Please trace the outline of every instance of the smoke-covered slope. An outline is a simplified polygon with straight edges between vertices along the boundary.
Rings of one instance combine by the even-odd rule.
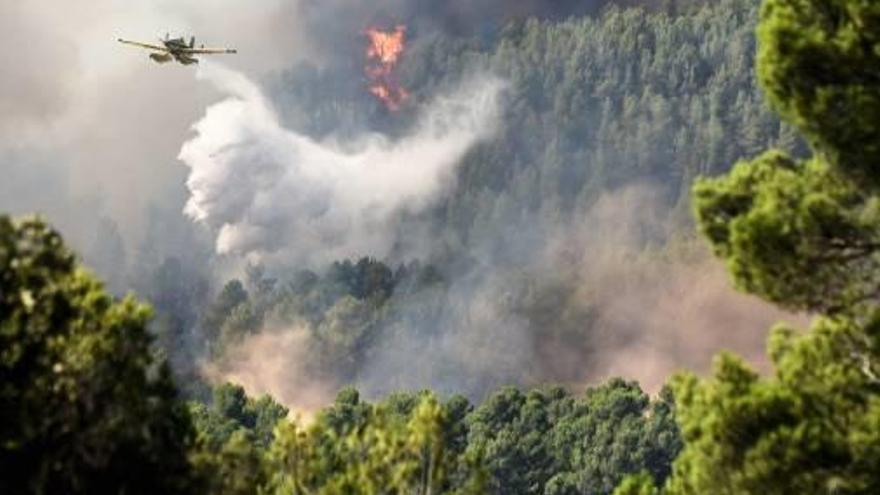
[[[474,70],[488,70],[510,82],[509,96],[502,120],[504,126],[496,138],[472,151],[462,164],[456,191],[434,215],[435,226],[452,245],[481,243],[483,239],[496,240],[493,250],[508,244],[504,229],[530,224],[563,221],[590,206],[602,192],[636,181],[660,186],[672,205],[685,200],[686,191],[694,175],[718,173],[737,160],[773,144],[792,150],[798,139],[765,109],[752,74],[756,1],[728,0],[701,8],[694,14],[675,17],[638,10],[613,9],[596,18],[584,17],[562,22],[532,20],[509,25],[489,41],[434,34],[419,39],[417,32],[399,70],[402,83],[413,95],[411,108]],[[321,69],[303,65],[289,71],[276,83],[275,100],[290,124],[318,136],[366,127],[393,131],[408,119],[406,113],[388,115],[362,92],[363,80],[346,73],[353,68],[342,65]]]
[[[326,385],[305,395],[327,397],[342,384],[355,383],[369,393],[426,387],[478,396],[499,385],[556,381],[578,385],[615,373],[637,378],[656,390],[670,371],[683,366],[703,370],[718,347],[733,348],[761,362],[764,327],[784,315],[752,299],[733,293],[719,268],[694,241],[677,239],[689,221],[686,192],[694,176],[721,172],[736,160],[771,144],[796,149],[799,140],[765,110],[752,73],[756,3],[749,0],[726,0],[680,16],[614,8],[597,17],[512,23],[488,39],[415,32],[399,69],[400,81],[412,95],[399,112],[389,112],[369,95],[358,65],[297,66],[273,82],[272,100],[283,125],[318,142],[345,143],[366,132],[381,131],[393,142],[404,142],[426,103],[476,73],[490,73],[506,81],[499,130],[469,148],[456,167],[454,186],[427,209],[403,211],[383,233],[383,249],[357,241],[346,246],[355,257],[380,257],[327,270],[326,265],[302,262],[318,255],[289,237],[282,242],[288,255],[270,259],[267,274],[244,284],[233,305],[219,301],[204,329],[215,359],[210,376],[234,378],[253,390],[270,391],[296,407],[305,399],[297,382]],[[436,275],[429,284],[409,284],[405,264],[418,257]],[[269,230],[262,249],[286,234]],[[266,349],[281,349],[265,367]]]

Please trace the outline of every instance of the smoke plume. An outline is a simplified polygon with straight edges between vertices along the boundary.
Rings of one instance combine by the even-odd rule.
[[[526,386],[554,382],[580,388],[616,375],[638,380],[646,390],[657,391],[673,372],[685,369],[701,373],[708,372],[712,357],[722,350],[734,351],[762,369],[766,368],[765,344],[768,327],[781,319],[803,324],[806,318],[786,313],[757,298],[734,291],[723,267],[699,239],[675,237],[682,227],[674,225],[659,188],[639,184],[603,194],[593,206],[534,246],[529,262],[514,265],[486,257],[477,271],[454,281],[443,302],[443,309],[432,323],[410,318],[411,327],[393,334],[379,345],[377,355],[361,370],[359,386],[377,396],[398,388],[417,389],[425,387],[461,392],[477,398],[502,385]],[[535,225],[527,221],[509,227],[525,240]]]
[[[477,78],[424,106],[414,128],[392,139],[363,130],[356,139],[318,140],[283,127],[257,81],[303,61],[315,66],[341,65],[355,94],[371,102],[363,76],[364,27],[405,24],[415,46],[434,30],[486,39],[508,20],[532,16],[552,20],[596,11],[609,1],[553,0],[420,1],[275,0],[196,2],[86,0],[67,10],[50,0],[0,1],[0,28],[12,42],[0,45],[0,64],[7,69],[0,83],[0,211],[40,211],[62,229],[71,244],[91,257],[104,276],[118,276],[117,287],[123,292],[126,265],[144,264],[142,283],[162,282],[144,292],[162,310],[163,301],[187,306],[185,322],[194,325],[206,290],[177,289],[201,285],[176,269],[154,271],[169,254],[215,267],[223,263],[195,248],[190,222],[179,213],[186,202],[186,215],[208,226],[216,252],[299,268],[364,255],[384,258],[406,241],[405,257],[440,250],[427,235],[400,237],[400,224],[415,222],[454,186],[459,160],[496,130],[502,84],[490,78]],[[618,374],[638,379],[653,391],[676,368],[706,371],[710,357],[724,347],[761,363],[767,326],[786,315],[757,300],[733,291],[722,268],[698,242],[676,241],[657,188],[641,186],[612,191],[561,226],[530,212],[515,221],[498,220],[506,232],[473,232],[465,256],[475,266],[464,274],[450,269],[448,286],[419,303],[392,296],[403,314],[353,372],[355,383],[372,395],[399,388],[433,387],[477,397],[498,385],[553,381],[579,386]],[[313,327],[271,325],[230,351],[209,376],[242,381],[252,392],[270,392],[296,408],[312,409],[325,402],[345,379],[312,340]],[[115,43],[118,36],[150,41],[166,33],[196,36],[199,43],[235,46],[241,55],[224,59],[233,69],[204,64],[195,82],[191,67],[153,65],[144,52]],[[370,118],[353,119],[369,129]],[[409,100],[421,106],[423,93]]]
[[[367,254],[381,258],[388,254],[394,242],[394,223],[401,214],[421,212],[451,185],[455,165],[473,145],[493,132],[501,83],[491,78],[479,78],[465,84],[457,93],[435,99],[424,111],[416,128],[408,136],[393,142],[380,135],[366,135],[350,143],[318,142],[282,127],[259,88],[242,75],[213,64],[200,69],[199,76],[230,96],[209,108],[194,128],[197,135],[183,145],[179,157],[191,170],[187,183],[190,193],[185,214],[217,231],[216,248],[218,253],[281,259],[292,264],[311,264]]]

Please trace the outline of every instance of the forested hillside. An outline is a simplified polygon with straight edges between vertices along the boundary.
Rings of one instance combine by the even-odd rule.
[[[488,71],[507,81],[499,131],[471,149],[456,169],[452,190],[423,212],[398,214],[393,251],[381,260],[367,252],[319,266],[210,254],[203,233],[155,213],[144,237],[140,257],[126,268],[123,243],[113,221],[101,222],[104,246],[91,254],[99,270],[119,271],[109,289],[135,288],[140,295],[114,296],[43,219],[0,217],[0,493],[73,493],[611,495],[878,493],[880,484],[880,92],[880,6],[860,0],[726,0],[710,3],[667,1],[646,9],[610,8],[566,20],[552,14],[491,29],[415,33],[399,78],[412,94],[397,114],[369,99],[347,62],[297,66],[271,80],[272,96],[285,123],[319,142],[381,130],[392,140],[410,132],[420,103]],[[712,353],[727,336],[751,332],[767,340],[767,361],[763,370],[732,352],[717,353],[710,374],[690,354]],[[785,323],[754,328],[784,311],[807,313],[814,319],[807,330]],[[649,387],[627,378],[608,378],[609,370],[663,371]],[[165,235],[184,245],[186,257],[169,256],[158,248]],[[677,368],[654,367],[658,348]],[[729,295],[727,280],[753,299]]]
[[[271,83],[276,104],[289,125],[321,139],[373,129],[406,134],[420,101],[442,93],[462,80],[486,72],[500,76],[507,84],[501,127],[493,138],[472,148],[457,169],[454,190],[426,213],[398,221],[395,252],[387,259],[373,260],[367,252],[329,266],[255,267],[270,281],[234,279],[214,301],[212,313],[201,320],[205,348],[223,365],[223,351],[262,331],[301,326],[300,339],[318,351],[294,359],[307,364],[285,379],[319,375],[330,389],[353,382],[371,394],[428,386],[477,398],[500,384],[581,383],[616,367],[605,362],[623,343],[604,344],[607,333],[638,341],[641,330],[609,308],[608,298],[630,299],[644,307],[645,319],[658,318],[651,308],[661,279],[692,278],[687,272],[713,270],[698,245],[686,239],[691,229],[688,194],[693,177],[723,173],[733,162],[774,146],[802,155],[804,148],[793,128],[782,124],[764,103],[753,73],[757,3],[750,0],[728,0],[695,7],[675,16],[663,11],[611,8],[596,16],[559,21],[529,20],[510,24],[487,39],[432,33],[420,38],[417,32],[400,68],[400,82],[413,93],[410,102],[399,113],[390,112],[363,92],[363,80],[345,63],[319,68],[306,64],[288,70]],[[612,294],[607,278],[622,286],[643,285],[645,292]],[[490,343],[497,350],[470,357],[467,349]],[[709,355],[702,353],[688,365],[704,368]],[[230,287],[244,288],[229,300]],[[231,360],[250,360],[238,352]]]
[[[601,15],[558,22],[530,20],[509,25],[488,40],[454,38],[437,34],[416,41],[401,65],[401,84],[412,92],[414,102],[430,96],[475,72],[489,71],[509,81],[510,103],[504,108],[503,127],[496,139],[475,149],[461,165],[456,192],[434,213],[437,231],[454,247],[490,240],[491,249],[504,249],[509,233],[530,224],[548,229],[593,205],[601,193],[632,182],[648,182],[662,188],[672,204],[686,201],[689,184],[697,174],[715,174],[726,170],[737,158],[748,157],[771,145],[794,151],[798,146],[797,134],[766,109],[754,78],[754,31],[758,2],[750,0],[729,0],[709,3],[689,15],[672,16],[661,13],[613,8]],[[383,127],[404,125],[397,114],[389,115],[375,102],[363,98],[359,80],[345,75],[349,67],[317,69],[305,64],[287,72],[275,83],[278,105],[293,125],[317,136],[370,125]]]

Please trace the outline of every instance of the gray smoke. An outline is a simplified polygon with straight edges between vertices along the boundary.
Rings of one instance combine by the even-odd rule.
[[[420,294],[396,294],[391,302],[401,316],[383,331],[355,372],[355,384],[369,396],[378,397],[397,390],[417,390],[429,387],[444,393],[463,393],[476,400],[501,385],[531,386],[554,381],[578,390],[616,375],[638,380],[646,390],[656,393],[674,371],[686,369],[701,373],[709,370],[712,357],[722,350],[736,351],[761,369],[766,369],[765,342],[768,328],[780,319],[803,325],[805,317],[785,313],[758,299],[734,291],[721,263],[713,258],[701,240],[688,236],[680,237],[658,188],[638,184],[605,194],[593,205],[579,215],[579,220],[546,236],[543,245],[532,252],[532,261],[515,266],[485,256],[480,266],[452,280],[449,287]],[[325,330],[300,324],[287,327],[272,324],[234,348],[213,375],[242,382],[250,390],[289,399],[288,406],[306,412],[314,410],[316,397],[330,397],[345,383],[337,369],[349,356],[315,355],[322,348],[315,337]],[[261,355],[267,347],[290,351],[276,352],[264,367]],[[528,224],[513,226],[528,238]],[[304,382],[316,385],[307,389],[297,385]],[[329,333],[346,334],[344,327]]]
[[[712,357],[721,350],[733,350],[761,368],[766,364],[764,349],[767,329],[780,319],[803,323],[805,318],[785,313],[758,299],[734,291],[721,263],[712,257],[701,240],[680,235],[658,187],[637,185],[606,193],[574,221],[546,235],[531,254],[531,261],[515,266],[483,254],[480,269],[454,281],[447,294],[438,321],[427,322],[416,317],[376,347],[380,349],[359,374],[361,388],[379,395],[399,388],[416,389],[428,386],[442,390],[462,392],[477,397],[501,385],[534,385],[553,381],[578,388],[618,375],[637,380],[648,390],[656,392],[675,370],[709,371]],[[529,221],[512,226],[524,240],[529,238]]]
[[[359,76],[363,44],[362,33],[368,22],[406,22],[451,31],[498,24],[511,16],[559,17],[584,11],[596,2],[550,1],[429,2],[418,0],[384,0],[377,2],[346,0],[258,0],[250,2],[219,0],[207,4],[195,0],[149,1],[82,0],[73,8],[61,8],[52,0],[15,0],[0,2],[0,28],[5,42],[0,47],[0,66],[6,68],[0,82],[0,172],[4,177],[0,198],[0,209],[11,213],[40,211],[58,225],[76,247],[84,251],[92,245],[102,217],[115,222],[129,251],[141,244],[148,221],[148,213],[153,206],[182,206],[185,196],[180,188],[188,171],[175,159],[189,127],[217,95],[210,86],[193,81],[193,68],[154,65],[143,50],[117,44],[115,38],[124,37],[150,42],[163,35],[196,35],[198,43],[238,47],[240,55],[223,59],[225,63],[256,81],[304,60],[317,65],[342,61],[356,66],[348,75]]]
[[[567,0],[552,1],[300,0],[137,1],[85,0],[68,9],[51,0],[0,1],[0,27],[7,41],[0,46],[0,142],[0,209],[17,213],[36,211],[46,214],[105,276],[113,276],[133,263],[157,264],[170,252],[195,257],[193,228],[181,211],[209,228],[221,267],[227,258],[256,258],[280,264],[313,265],[340,258],[370,255],[382,258],[398,248],[398,227],[406,220],[411,249],[396,256],[417,256],[435,247],[418,217],[453,187],[459,158],[492,131],[500,83],[489,79],[466,80],[459,89],[422,106],[422,117],[411,131],[390,139],[364,131],[357,139],[315,140],[282,126],[257,81],[302,61],[315,65],[346,65],[353,82],[362,72],[363,28],[407,23],[413,44],[433,30],[479,37],[496,30],[506,21],[532,15],[549,20],[594,11],[608,2]],[[554,381],[580,386],[616,373],[640,379],[652,390],[675,368],[702,370],[719,347],[733,349],[761,363],[767,325],[785,315],[731,289],[722,268],[697,241],[676,243],[656,188],[636,187],[609,193],[570,223],[556,226],[535,215],[512,222],[500,237],[473,243],[474,270],[454,275],[431,315],[406,314],[357,373],[357,383],[370,393],[429,386],[474,395],[504,383],[529,384]],[[310,343],[304,327],[270,327],[232,351],[211,376],[232,378],[311,409],[341,386],[328,359],[304,367]],[[151,40],[166,33],[198,36],[198,43],[235,46],[240,55],[222,60],[230,69],[207,65],[197,81],[191,67],[155,66],[143,51],[115,43],[117,37]],[[499,258],[495,244],[517,252],[515,262]],[[153,241],[155,252],[140,248],[145,238]],[[176,294],[155,294],[173,301]]]
[[[257,334],[246,339],[224,356],[221,360],[202,363],[200,371],[203,376],[217,383],[232,382],[243,386],[250,395],[256,396],[268,394],[289,408],[294,415],[310,416],[330,403],[342,384],[330,369],[322,369],[313,365],[315,348],[309,330],[301,325],[283,328],[268,328]]]
[[[194,81],[192,68],[154,65],[143,50],[118,44],[115,38],[124,37],[150,42],[167,33],[197,36],[200,43],[235,46],[248,55],[229,59],[233,66],[259,75],[295,60],[303,43],[295,30],[288,29],[296,15],[288,1],[260,0],[244,4],[230,0],[213,1],[209,7],[194,0],[167,2],[86,0],[66,9],[51,0],[0,1],[0,30],[5,36],[0,48],[0,65],[5,68],[0,84],[0,207],[6,213],[41,212],[62,229],[69,241],[82,252],[92,247],[103,217],[116,223],[130,250],[141,243],[151,205],[182,207],[183,195],[178,192],[187,172],[175,158],[191,124],[216,95],[206,86]]]
[[[199,76],[229,96],[208,108],[203,118],[194,126],[196,135],[182,146],[179,157],[191,170],[187,183],[190,193],[186,214],[216,231],[217,254],[231,254],[269,261],[274,258],[293,264],[312,266],[338,259],[366,254],[386,257],[395,243],[394,228],[400,215],[421,213],[452,185],[456,164],[474,144],[491,135],[495,127],[501,82],[487,77],[476,78],[451,95],[438,97],[422,111],[422,118],[410,134],[394,141],[377,134],[365,135],[348,142],[319,142],[282,127],[271,106],[258,87],[241,74],[210,63],[199,70]]]
[[[509,22],[528,18],[549,19],[562,19],[573,16],[595,13],[608,3],[628,3],[627,1],[591,0],[448,0],[444,1],[422,0],[376,0],[368,1],[346,0],[301,0],[297,9],[298,19],[297,29],[307,34],[308,46],[312,52],[335,61],[346,60],[352,56],[360,53],[358,37],[362,36],[364,28],[371,25],[387,28],[400,24],[408,25],[410,34],[420,36],[440,32],[456,35],[481,37],[492,34]]]

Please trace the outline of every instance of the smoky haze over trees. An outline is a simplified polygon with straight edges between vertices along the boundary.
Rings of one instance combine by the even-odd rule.
[[[265,33],[302,39],[300,49],[231,68],[206,64],[191,82],[189,72],[169,73],[169,101],[178,101],[161,130],[138,142],[120,140],[110,113],[104,126],[93,122],[118,100],[98,97],[92,114],[74,98],[88,77],[55,88],[27,66],[0,89],[34,87],[48,94],[42,107],[2,95],[1,129],[17,118],[24,125],[0,138],[0,207],[16,213],[34,209],[58,218],[84,265],[42,219],[0,220],[0,491],[15,493],[405,493],[508,494],[875,493],[880,453],[877,336],[877,80],[880,10],[867,2],[782,0],[619,2],[278,2],[263,0],[276,18],[250,17]],[[371,96],[363,72],[363,28],[407,25],[407,49],[393,76],[410,94],[394,112]],[[40,31],[43,3],[0,7],[18,32]],[[105,170],[104,188],[72,187],[85,170]],[[133,186],[150,161],[172,163],[141,189]],[[191,22],[202,19],[186,0],[169,11]],[[131,155],[130,178],[107,161]],[[241,42],[261,47],[261,36],[249,32]],[[162,112],[149,111],[140,125],[155,124]],[[95,165],[82,166],[88,148],[95,148]],[[76,59],[94,77],[97,67]]]
[[[14,222],[0,216],[0,266],[3,352],[0,366],[3,382],[0,404],[4,421],[0,433],[1,489],[13,493],[376,493],[450,492],[461,493],[537,493],[545,484],[565,493],[582,485],[592,493],[607,493],[627,472],[644,471],[659,481],[667,477],[671,460],[681,447],[668,393],[652,401],[633,383],[615,379],[577,399],[560,387],[524,393],[511,387],[498,391],[476,408],[460,395],[441,401],[431,392],[397,393],[376,404],[365,403],[354,389],[346,388],[306,427],[285,418],[289,410],[269,397],[249,398],[239,385],[216,386],[207,402],[191,402],[187,411],[177,399],[167,367],[151,353],[146,325],[149,309],[130,298],[115,302],[92,276],[82,270],[57,234],[37,219]],[[243,288],[232,283],[224,291],[224,307],[244,298]],[[596,432],[604,438],[593,446],[580,444],[579,439]]]
[[[463,159],[448,159],[448,176],[426,204],[375,217],[373,210],[360,213],[353,228],[345,217],[309,217],[326,201],[347,215],[354,177],[334,177],[329,196],[323,186],[275,187],[274,198],[246,211],[263,231],[240,230],[240,253],[282,250],[273,259],[259,259],[274,285],[259,290],[249,286],[243,268],[249,261],[210,253],[231,236],[197,226],[180,213],[194,189],[184,187],[185,166],[172,173],[177,183],[165,185],[138,217],[120,216],[105,193],[69,197],[70,179],[40,172],[29,155],[3,162],[10,181],[0,200],[14,213],[29,210],[19,192],[40,182],[30,199],[50,206],[38,208],[60,222],[71,241],[118,295],[131,288],[151,300],[158,312],[153,324],[179,374],[245,379],[259,391],[295,398],[303,382],[319,384],[307,397],[329,398],[342,383],[355,382],[369,393],[428,386],[478,397],[499,385],[554,381],[577,384],[618,373],[637,378],[654,391],[678,365],[705,370],[713,350],[726,346],[762,362],[761,328],[783,314],[732,292],[705,252],[684,238],[666,252],[665,244],[689,228],[687,191],[693,176],[721,172],[732,162],[773,144],[796,152],[801,145],[793,132],[765,109],[752,74],[756,2],[732,0],[706,6],[680,4],[644,11],[585,3],[522,2],[501,16],[495,3],[429,5],[415,2],[388,2],[400,20],[378,8],[356,7],[363,22],[409,22],[409,44],[397,74],[412,96],[400,112],[388,113],[364,88],[362,26],[334,40],[319,37],[341,27],[339,3],[296,5],[314,31],[315,56],[264,79],[265,107],[279,115],[279,132],[312,140],[337,154],[360,149],[374,131],[384,132],[394,147],[407,140],[433,99],[456,90],[477,72],[505,80],[498,124],[478,143],[468,137]],[[340,290],[307,305],[289,299],[310,298],[309,291],[289,290],[298,272],[309,271],[320,279],[332,279],[331,263],[373,257],[394,273],[416,261],[443,282],[415,291],[399,289],[369,304]],[[256,176],[247,161],[278,151],[273,138],[242,143],[218,141],[206,160],[239,154],[215,199],[220,207],[243,194],[259,200],[269,194],[262,182],[234,178]],[[247,286],[248,298],[229,322],[207,315],[223,287],[234,278]],[[285,342],[292,349],[275,367],[261,367],[263,348]],[[338,357],[303,366],[298,349],[312,346]],[[459,17],[491,25],[491,30],[451,26]],[[689,321],[724,321],[708,330],[680,322],[686,312]],[[303,232],[315,218],[322,218],[317,242]],[[286,167],[305,153],[300,149],[276,162]],[[380,185],[401,184],[400,178],[374,174]],[[397,188],[385,203],[399,206],[404,188]],[[187,135],[182,126],[172,144],[179,150]],[[420,158],[405,158],[400,167],[415,170]],[[324,241],[348,237],[343,251]],[[686,297],[669,296],[670,279]],[[695,294],[689,287],[697,283],[715,288]],[[45,156],[46,169],[68,170]],[[228,349],[238,366],[215,350]],[[588,9],[593,17],[568,17]],[[199,370],[208,355],[218,360]]]
[[[450,92],[475,73],[489,73],[506,81],[497,128],[455,162],[447,184],[425,207],[405,209],[383,217],[381,230],[366,215],[357,229],[324,218],[322,237],[357,234],[340,253],[287,237],[291,223],[280,222],[316,205],[256,210],[267,235],[255,245],[248,231],[245,245],[258,251],[281,245],[288,253],[262,262],[272,286],[257,288],[245,281],[244,260],[214,254],[218,232],[196,226],[180,213],[193,191],[183,186],[185,166],[172,173],[178,183],[161,185],[139,218],[117,215],[116,200],[102,192],[71,196],[70,182],[84,174],[47,156],[38,158],[22,150],[3,161],[7,179],[0,202],[10,211],[23,212],[33,204],[59,222],[88,264],[103,275],[116,295],[132,289],[154,303],[157,315],[152,324],[178,374],[196,377],[206,356],[211,376],[252,376],[259,390],[287,396],[286,390],[266,383],[319,383],[315,396],[327,398],[342,384],[354,382],[370,393],[429,386],[477,397],[500,385],[555,381],[579,384],[623,371],[657,390],[666,374],[681,365],[704,370],[715,348],[732,347],[761,362],[760,333],[747,331],[779,317],[780,313],[731,293],[705,253],[684,239],[666,253],[666,244],[687,226],[687,189],[694,175],[720,172],[734,161],[773,144],[796,152],[801,143],[764,107],[751,70],[756,2],[731,0],[710,5],[673,3],[648,10],[628,10],[586,2],[523,2],[501,14],[497,3],[431,5],[390,1],[387,7],[413,26],[398,77],[413,96],[399,113],[390,114],[364,90],[361,27],[332,43],[316,35],[310,42],[335,49],[266,78],[263,93],[283,128],[321,143],[335,141],[356,149],[365,133],[382,130],[393,144],[405,139],[431,98]],[[396,276],[415,261],[438,282],[410,290],[396,284],[391,292],[373,300],[341,290],[327,291],[313,303],[310,289],[290,289],[298,273],[309,271],[323,282],[333,279],[331,263],[376,259]],[[279,343],[279,338],[297,348],[314,346],[337,358],[300,366],[295,350],[266,377],[255,349]],[[316,32],[339,23],[341,4],[296,4]],[[248,293],[248,299],[221,318],[209,314],[225,284],[239,278]],[[668,297],[667,280],[674,280],[686,295],[696,280],[716,288],[705,297]],[[265,198],[263,187],[229,180],[219,202],[244,192]],[[724,320],[707,334],[678,320],[684,310],[693,321]],[[454,26],[457,18],[492,24],[491,29]],[[379,8],[357,7],[381,20],[398,22]],[[107,177],[140,168],[121,161]],[[229,351],[244,368],[230,363],[218,349]],[[173,144],[178,150],[186,135],[182,126]],[[251,149],[254,157],[266,151],[259,142]],[[300,198],[283,188],[278,198]],[[631,304],[643,308],[638,318],[631,315]]]
[[[678,237],[689,228],[687,195],[693,176],[723,172],[732,162],[771,145],[803,153],[797,135],[764,107],[753,73],[755,2],[729,1],[678,17],[638,10],[611,9],[601,15],[567,20],[514,22],[486,39],[435,33],[414,36],[399,68],[401,82],[413,96],[400,112],[390,113],[365,94],[359,66],[300,64],[269,81],[269,95],[284,127],[317,140],[340,139],[357,143],[364,129],[381,129],[404,142],[425,104],[476,72],[489,72],[506,80],[498,129],[472,146],[456,166],[453,187],[423,211],[402,211],[383,236],[386,248],[347,255],[353,265],[363,256],[377,257],[391,273],[415,259],[439,273],[444,283],[415,294],[398,290],[373,302],[341,296],[321,297],[288,289],[284,271],[310,270],[323,279],[327,264],[284,262],[323,255],[335,245],[297,251],[300,241],[279,244],[292,252],[270,259],[266,268],[279,283],[272,290],[277,300],[318,300],[321,304],[283,303],[278,311],[255,295],[240,311],[257,306],[258,328],[239,333],[243,344],[219,367],[257,391],[296,397],[283,383],[300,383],[304,374],[330,386],[353,381],[368,393],[427,386],[477,396],[505,383],[582,382],[624,371],[657,389],[667,374],[681,365],[705,370],[712,353],[720,347],[734,348],[760,363],[763,349],[762,329],[784,314],[729,291],[724,277],[698,245]],[[259,368],[261,350],[283,342],[333,347],[345,358],[303,367],[299,353],[263,374]],[[291,209],[260,217],[267,238],[251,249],[271,252],[279,235],[299,223],[300,210]],[[323,224],[353,235],[345,223],[326,218]],[[368,238],[353,238],[347,245],[372,245]],[[242,156],[275,148],[248,147]],[[335,336],[338,320],[345,336]],[[298,337],[285,336],[286,327]]]

